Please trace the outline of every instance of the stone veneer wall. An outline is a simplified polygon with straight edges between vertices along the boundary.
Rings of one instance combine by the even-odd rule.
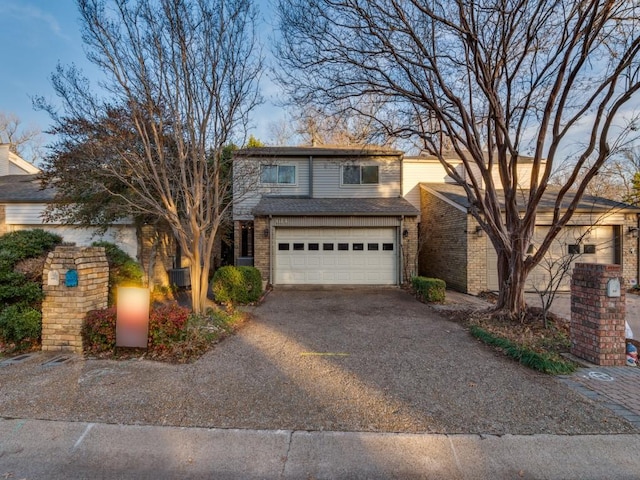
[[[83,347],[81,332],[84,319],[88,311],[107,307],[109,267],[103,247],[77,247],[61,246],[50,252],[45,262],[43,274],[43,288],[45,297],[42,306],[42,351],[60,351],[82,353]],[[74,287],[66,287],[66,273],[73,268],[78,272],[78,285]],[[48,285],[49,272],[56,270],[59,275],[59,285]]]
[[[466,212],[461,211],[422,188],[421,193],[421,205],[422,209],[420,250],[419,259],[419,275],[430,277],[440,278],[446,282],[447,287],[464,292],[468,290],[467,268],[468,264],[467,252],[470,233],[468,230],[468,216]]]
[[[571,322],[570,326],[571,348],[571,353],[592,363],[605,366],[625,366],[625,288],[621,277],[622,269],[620,265],[576,263],[573,273],[571,287]],[[621,279],[620,297],[607,297],[607,284],[610,279]]]

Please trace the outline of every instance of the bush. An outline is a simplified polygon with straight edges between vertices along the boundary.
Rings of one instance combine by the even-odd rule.
[[[0,249],[3,253],[3,257],[13,259],[14,263],[23,259],[35,257],[54,249],[56,245],[62,243],[62,237],[39,229],[32,229],[13,232],[8,233],[0,237]]]
[[[262,294],[262,280],[259,270],[254,267],[240,266],[242,267],[228,266],[223,266],[216,271],[213,278],[213,291],[216,301],[221,303],[246,304],[257,301]]]
[[[175,303],[169,303],[152,309],[150,313],[149,324],[149,348],[165,348],[170,343],[182,340],[184,338],[185,328],[190,312],[188,308],[182,307]]]
[[[28,306],[16,305],[12,305],[0,311],[0,335],[6,342],[20,344],[31,341],[36,341],[40,338],[42,321],[41,313],[37,310]]]
[[[142,286],[143,271],[140,265],[130,256],[116,245],[112,243],[104,241],[91,243],[93,246],[105,248],[105,252],[109,266],[109,305],[115,305],[116,301],[116,288],[119,286]]]
[[[35,308],[40,308],[40,302],[43,297],[42,286],[38,283],[28,281],[22,273],[11,271],[4,271],[0,270],[0,310],[5,305],[20,304],[29,305]]]
[[[106,309],[89,311],[86,316],[82,329],[82,333],[84,348],[85,352],[95,354],[114,350],[116,341],[116,307],[111,307]]]
[[[422,301],[429,302],[444,302],[445,298],[446,283],[443,280],[435,278],[422,277],[418,276],[419,277],[413,277],[411,282],[414,289]]]

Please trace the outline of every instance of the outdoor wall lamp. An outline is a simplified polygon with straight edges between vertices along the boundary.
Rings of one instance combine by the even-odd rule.
[[[409,233],[408,229],[404,229],[402,233],[403,238],[407,238],[409,235]]]
[[[269,229],[267,228],[265,228],[263,232],[263,234],[264,238],[268,238],[269,236]]]
[[[638,238],[639,234],[639,230],[638,227],[635,227],[631,226],[633,227],[628,227],[628,233],[630,237],[634,238]]]
[[[477,237],[482,237],[484,233],[484,232],[481,226],[476,226],[474,232]]]

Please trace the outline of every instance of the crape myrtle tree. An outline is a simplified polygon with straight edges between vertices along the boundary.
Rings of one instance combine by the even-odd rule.
[[[438,157],[451,177],[466,189],[471,213],[486,232],[497,253],[500,291],[496,308],[515,318],[525,307],[524,288],[527,275],[542,258],[562,227],[568,223],[585,189],[615,150],[630,139],[628,135],[638,124],[624,113],[639,89],[640,3],[618,0],[279,0],[280,39],[275,51],[280,60],[279,76],[295,103],[327,106],[353,103],[353,114],[362,114],[361,99],[374,98],[385,105],[373,115],[381,132],[415,142],[422,151]],[[535,226],[537,206],[548,187],[553,167],[567,158],[570,146],[574,166],[557,192],[551,228],[533,256],[526,253]],[[532,179],[522,186],[517,167],[525,154],[532,156]],[[458,173],[448,161],[452,150],[463,162],[465,174]]]
[[[198,314],[205,309],[210,265],[216,233],[229,213],[231,184],[229,158],[223,149],[234,141],[244,142],[249,113],[259,101],[257,85],[262,67],[262,58],[256,38],[256,10],[251,0],[78,0],[83,39],[88,58],[104,75],[95,91],[73,67],[59,68],[53,76],[53,84],[63,107],[41,104],[54,118],[54,128],[60,139],[54,151],[60,162],[50,161],[49,180],[64,192],[65,185],[75,181],[87,184],[85,208],[94,200],[109,203],[108,219],[118,210],[139,217],[156,218],[169,226],[185,257],[190,261],[193,309]],[[66,168],[76,171],[76,175],[65,173]],[[94,178],[90,182],[80,174]]]

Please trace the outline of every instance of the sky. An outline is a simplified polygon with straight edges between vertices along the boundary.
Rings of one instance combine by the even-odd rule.
[[[45,132],[50,125],[49,114],[33,110],[32,99],[35,95],[50,100],[56,101],[50,78],[58,63],[65,65],[75,64],[90,78],[98,73],[91,63],[86,60],[81,38],[77,8],[74,0],[0,0],[0,41],[3,63],[0,69],[0,112],[17,115],[25,127],[37,127]],[[279,97],[278,88],[265,76],[262,83],[262,95],[266,102],[252,114],[252,134],[263,141],[269,141],[269,126],[271,122],[284,116],[284,112],[275,105]],[[273,31],[269,18],[268,0],[260,0],[261,18],[260,32],[263,36],[263,44],[268,41],[267,35]],[[52,137],[45,137],[45,142],[50,141]]]

